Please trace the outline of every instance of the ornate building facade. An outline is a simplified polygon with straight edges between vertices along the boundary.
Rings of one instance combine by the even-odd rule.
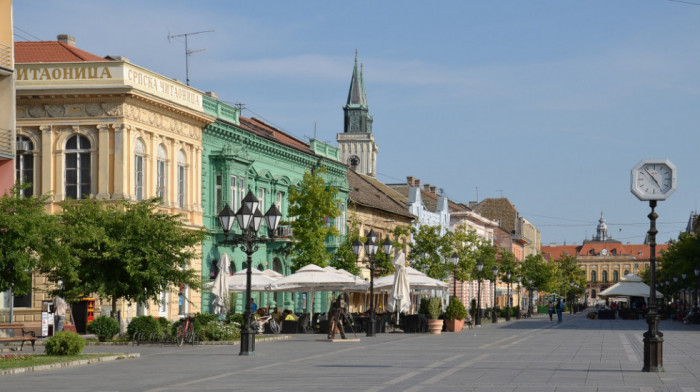
[[[614,239],[610,236],[605,218],[602,213],[594,235],[591,240],[584,240],[583,245],[565,245],[561,246],[553,245],[541,247],[544,257],[551,260],[558,260],[565,256],[575,257],[580,267],[585,273],[587,283],[585,296],[588,303],[592,305],[597,302],[599,293],[619,281],[621,277],[630,274],[638,275],[649,267],[650,250],[648,244],[624,244],[620,241]],[[668,248],[669,244],[656,244],[657,259]]]
[[[213,94],[203,96],[205,111],[216,117],[216,121],[205,128],[203,137],[202,190],[204,225],[210,233],[202,248],[203,276],[212,276],[211,271],[223,253],[227,253],[232,261],[233,271],[241,271],[247,267],[245,254],[236,246],[224,243],[224,236],[217,218],[226,203],[235,212],[240,208],[242,200],[249,190],[257,197],[263,214],[274,204],[282,214],[282,224],[273,242],[260,244],[260,249],[252,255],[252,267],[260,270],[271,269],[283,275],[292,274],[290,249],[293,233],[289,225],[288,206],[289,190],[301,181],[306,171],[322,165],[327,169],[324,181],[339,190],[335,198],[341,215],[328,221],[336,226],[341,236],[325,239],[329,252],[335,252],[345,234],[349,187],[346,177],[347,167],[338,161],[338,149],[314,139],[307,144],[257,119],[240,116],[239,109],[215,99]],[[258,306],[281,306],[301,312],[302,301],[297,300],[298,294],[286,293],[253,293]],[[328,308],[324,296],[317,292],[317,298],[314,302],[318,312]],[[202,299],[202,309],[212,310],[211,295],[205,292]],[[236,310],[244,309],[243,296],[239,295],[236,300]],[[240,232],[236,224],[233,229]],[[261,231],[265,230],[264,222]]]
[[[140,200],[157,196],[162,198],[162,210],[182,216],[190,227],[201,228],[203,215],[201,195],[202,128],[214,121],[214,117],[204,112],[200,91],[130,63],[127,59],[119,57],[100,57],[77,48],[73,37],[60,35],[58,41],[16,42],[17,118],[17,142],[27,147],[16,152],[18,180],[32,184],[25,192],[35,195],[51,194],[48,212],[60,211],[60,202],[70,199]],[[123,303],[118,308],[124,320],[141,313],[173,319],[183,314],[200,310],[200,293],[174,287],[163,294],[160,303],[150,303],[145,306]],[[48,300],[43,293],[44,277],[33,276],[35,289],[27,298],[15,299],[15,322],[40,322],[42,301]],[[192,269],[201,270],[200,260],[192,260]],[[6,304],[10,301],[6,297],[1,303]],[[100,304],[98,299],[96,306],[99,314]]]

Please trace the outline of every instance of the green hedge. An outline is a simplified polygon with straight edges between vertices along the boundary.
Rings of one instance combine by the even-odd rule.
[[[85,340],[75,332],[69,331],[62,331],[47,339],[45,346],[45,350],[47,355],[59,356],[80,354],[85,346]]]

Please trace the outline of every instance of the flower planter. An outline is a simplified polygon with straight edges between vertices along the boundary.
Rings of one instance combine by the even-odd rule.
[[[441,334],[442,329],[444,320],[439,319],[435,320],[433,319],[429,319],[428,322],[428,326],[430,334]]]
[[[445,320],[445,324],[448,331],[451,332],[460,332],[463,328],[465,320],[463,319],[457,319],[455,320]]]

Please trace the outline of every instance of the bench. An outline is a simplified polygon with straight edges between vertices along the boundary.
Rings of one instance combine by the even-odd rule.
[[[35,345],[36,337],[34,331],[26,331],[23,324],[0,324],[0,330],[13,330],[13,336],[0,337],[0,343],[13,342],[21,342],[20,351],[23,351],[24,342],[28,341],[31,342],[33,351],[35,351]]]

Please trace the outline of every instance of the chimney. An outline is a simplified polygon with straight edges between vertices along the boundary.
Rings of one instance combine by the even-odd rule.
[[[421,184],[421,180],[419,179],[415,179],[414,186],[420,188]]]
[[[72,36],[67,34],[59,34],[56,39],[60,42],[72,47],[76,47],[76,42],[75,37]]]
[[[206,95],[216,100],[218,100],[218,94],[215,92],[208,91],[210,92],[205,92],[205,96]]]
[[[415,177],[411,176],[407,176],[407,182],[408,186],[413,187],[414,185],[414,183]]]
[[[424,190],[429,191],[430,189],[430,184],[426,183],[424,186]]]
[[[437,188],[437,186],[430,186],[430,192],[434,194],[436,194]]]

